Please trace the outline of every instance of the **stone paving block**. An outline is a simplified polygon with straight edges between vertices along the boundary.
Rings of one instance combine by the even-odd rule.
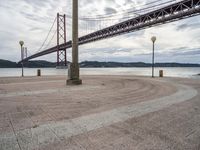
[[[17,138],[16,138],[14,133],[1,133],[0,136],[0,150],[21,150],[20,146],[17,140]]]
[[[20,113],[22,112],[18,113],[14,113],[10,114],[11,120],[12,123],[15,131],[23,130],[24,129],[31,128],[35,125],[34,124],[30,118],[29,118],[25,112]]]
[[[64,81],[66,77],[52,77],[32,78],[5,80],[0,80],[0,89],[5,90],[0,95],[0,150],[8,149],[33,150],[31,149],[48,150],[54,149],[69,150],[128,150],[132,148],[140,150],[151,149],[159,149],[186,150],[190,149],[198,150],[200,143],[199,139],[200,131],[200,106],[199,97],[200,81],[189,79],[178,79],[170,78],[154,79],[142,77],[124,76],[93,76],[89,77],[84,77],[84,84],[79,87],[70,87],[65,85]],[[197,95],[193,98],[195,90]],[[173,98],[165,96],[173,96]],[[23,91],[20,87],[19,86],[23,87]]]

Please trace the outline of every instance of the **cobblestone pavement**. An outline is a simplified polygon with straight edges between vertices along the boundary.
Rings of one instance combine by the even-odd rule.
[[[82,86],[65,86],[65,77],[60,76],[38,77],[13,78],[0,78],[0,150],[37,150],[56,149],[83,150],[135,150],[147,150],[151,149],[160,150],[164,149],[185,150],[191,149],[200,150],[200,80],[194,79],[168,78],[158,78],[152,79],[147,77],[125,76],[86,76],[82,77],[84,82]]]

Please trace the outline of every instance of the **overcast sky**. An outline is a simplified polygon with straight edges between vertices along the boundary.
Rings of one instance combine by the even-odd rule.
[[[156,62],[173,62],[196,63],[200,63],[200,16],[195,17],[179,21],[135,32],[89,44],[79,47],[80,51],[80,61],[88,60],[105,61],[132,62],[136,62],[140,61],[147,62],[151,61],[152,44],[150,39],[153,35],[157,36],[156,47]],[[20,60],[20,48],[18,42],[20,40],[24,40],[30,54],[34,54],[42,44],[55,17],[57,12],[64,13],[70,16],[71,14],[71,0],[0,0],[0,59],[6,59],[16,61]],[[146,3],[153,1],[151,0],[80,0],[79,5],[79,12],[80,16],[94,16],[109,13],[117,13],[127,9],[141,8]],[[67,17],[67,40],[71,40],[71,19]],[[83,22],[80,22],[80,34],[86,34],[89,30]],[[39,59],[45,59],[51,61],[56,61],[56,54],[51,54],[44,57],[37,58]],[[102,22],[98,24],[93,24],[94,28],[98,29],[100,25],[106,24]],[[71,48],[68,51],[68,60],[71,60]],[[51,43],[55,46],[55,41]]]

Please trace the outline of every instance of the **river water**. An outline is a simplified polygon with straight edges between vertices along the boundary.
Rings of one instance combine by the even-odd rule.
[[[151,68],[136,68],[132,67],[134,68],[81,68],[80,70],[80,74],[83,75],[134,75],[151,76]],[[164,76],[173,77],[180,77],[199,78],[200,80],[200,76],[197,76],[197,74],[200,74],[200,67],[193,67],[189,68],[185,67],[167,67],[165,68],[155,68],[155,76],[158,76],[159,74],[159,70],[163,70],[164,72]],[[7,76],[11,77],[16,76],[20,76],[21,74],[21,69],[19,68],[0,68],[0,77],[7,77]],[[42,75],[67,75],[68,72],[67,69],[44,68],[41,68]],[[37,70],[39,68],[24,68],[24,72],[25,76],[36,76]]]

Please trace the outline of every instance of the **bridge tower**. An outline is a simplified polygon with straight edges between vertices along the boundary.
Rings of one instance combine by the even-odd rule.
[[[60,44],[65,43],[66,43],[66,17],[65,13],[64,15],[59,15],[61,14],[57,13],[57,68],[59,69],[68,67],[67,66],[67,58],[66,47],[65,49],[61,49]]]

